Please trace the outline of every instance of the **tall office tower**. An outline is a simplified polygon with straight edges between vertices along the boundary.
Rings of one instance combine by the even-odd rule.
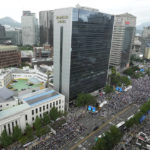
[[[110,60],[109,64],[110,66],[114,66],[118,69],[124,68],[128,66],[129,64],[130,53],[132,49],[132,45],[134,38],[135,31],[136,19],[137,18],[132,15],[127,13],[119,15],[116,15],[114,18],[114,25],[113,29],[112,44],[111,49]]]
[[[72,8],[56,9],[54,12],[54,88],[65,95],[67,102],[71,99],[75,98],[79,93],[86,92],[92,92],[101,88],[105,86],[106,82],[111,44],[111,42],[113,25],[114,17],[110,15],[102,13],[95,9],[88,8],[77,6],[76,8]]]
[[[22,32],[22,41],[23,45],[36,45],[38,42],[38,21],[35,15],[35,13],[31,13],[30,11],[23,11],[23,14],[21,18]]]
[[[43,44],[50,44],[50,46],[53,46],[53,19],[54,15],[53,17],[54,12],[51,10],[49,11],[40,11],[39,16],[40,32],[40,43],[43,47]]]
[[[145,48],[146,49],[148,43],[150,43],[150,26],[146,27],[144,27],[142,34],[141,42],[142,42],[141,47],[141,51],[144,55],[145,52]]]

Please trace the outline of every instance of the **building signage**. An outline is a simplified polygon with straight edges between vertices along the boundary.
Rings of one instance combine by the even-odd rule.
[[[66,23],[66,19],[68,19],[68,16],[56,16],[57,22],[58,23]]]
[[[125,24],[128,25],[131,23],[128,21],[126,21]]]

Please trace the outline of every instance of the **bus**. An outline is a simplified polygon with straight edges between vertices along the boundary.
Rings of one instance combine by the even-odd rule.
[[[132,115],[131,116],[126,119],[129,120],[134,117],[134,114]]]
[[[119,123],[115,126],[118,128],[122,130],[122,131],[126,129],[125,122],[126,121],[123,121]]]

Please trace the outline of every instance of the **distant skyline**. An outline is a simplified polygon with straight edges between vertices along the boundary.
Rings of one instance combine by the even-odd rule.
[[[35,13],[36,13],[37,19],[39,15],[39,11],[48,10],[52,10],[60,8],[70,7],[74,7],[78,4],[82,6],[85,6],[94,8],[99,9],[100,12],[102,12],[110,14],[119,14],[128,12],[137,17],[137,25],[138,25],[144,22],[150,22],[150,0],[3,0],[5,1],[2,0],[0,6],[0,18],[6,17],[6,16],[10,17],[19,22],[21,22],[22,11],[25,10],[29,10]]]

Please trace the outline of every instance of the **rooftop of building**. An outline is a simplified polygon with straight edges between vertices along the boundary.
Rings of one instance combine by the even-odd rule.
[[[7,75],[9,75],[7,74],[11,72],[7,69],[0,69],[0,79],[2,79]]]
[[[16,114],[18,113],[19,114],[23,111],[31,107],[33,107],[37,105],[41,104],[47,101],[50,101],[62,95],[60,94],[54,90],[50,88],[45,88],[47,89],[40,90],[36,92],[32,93],[28,93],[28,94],[22,96],[22,95],[18,98],[20,99],[24,102],[23,104],[12,107],[8,109],[4,110],[0,112],[0,120]]]
[[[119,14],[115,16],[127,17],[135,18],[137,17],[133,15],[128,13],[122,13],[124,14]]]
[[[38,105],[47,101],[52,100],[55,98],[60,96],[62,94],[57,93],[55,90],[48,88],[46,89],[45,89],[32,93],[26,95],[22,97],[23,101],[29,105],[32,106]]]
[[[12,116],[23,111],[23,110],[27,110],[26,109],[31,107],[26,103],[23,103],[25,104],[18,105],[14,107],[9,108],[9,109],[4,110],[0,112],[0,120],[4,118],[6,118],[10,116]]]
[[[18,47],[14,45],[0,45],[0,51],[7,51],[14,50],[18,50]]]
[[[0,103],[11,101],[12,101],[15,99],[12,97],[17,95],[16,92],[10,90],[5,87],[1,88],[0,89]]]

